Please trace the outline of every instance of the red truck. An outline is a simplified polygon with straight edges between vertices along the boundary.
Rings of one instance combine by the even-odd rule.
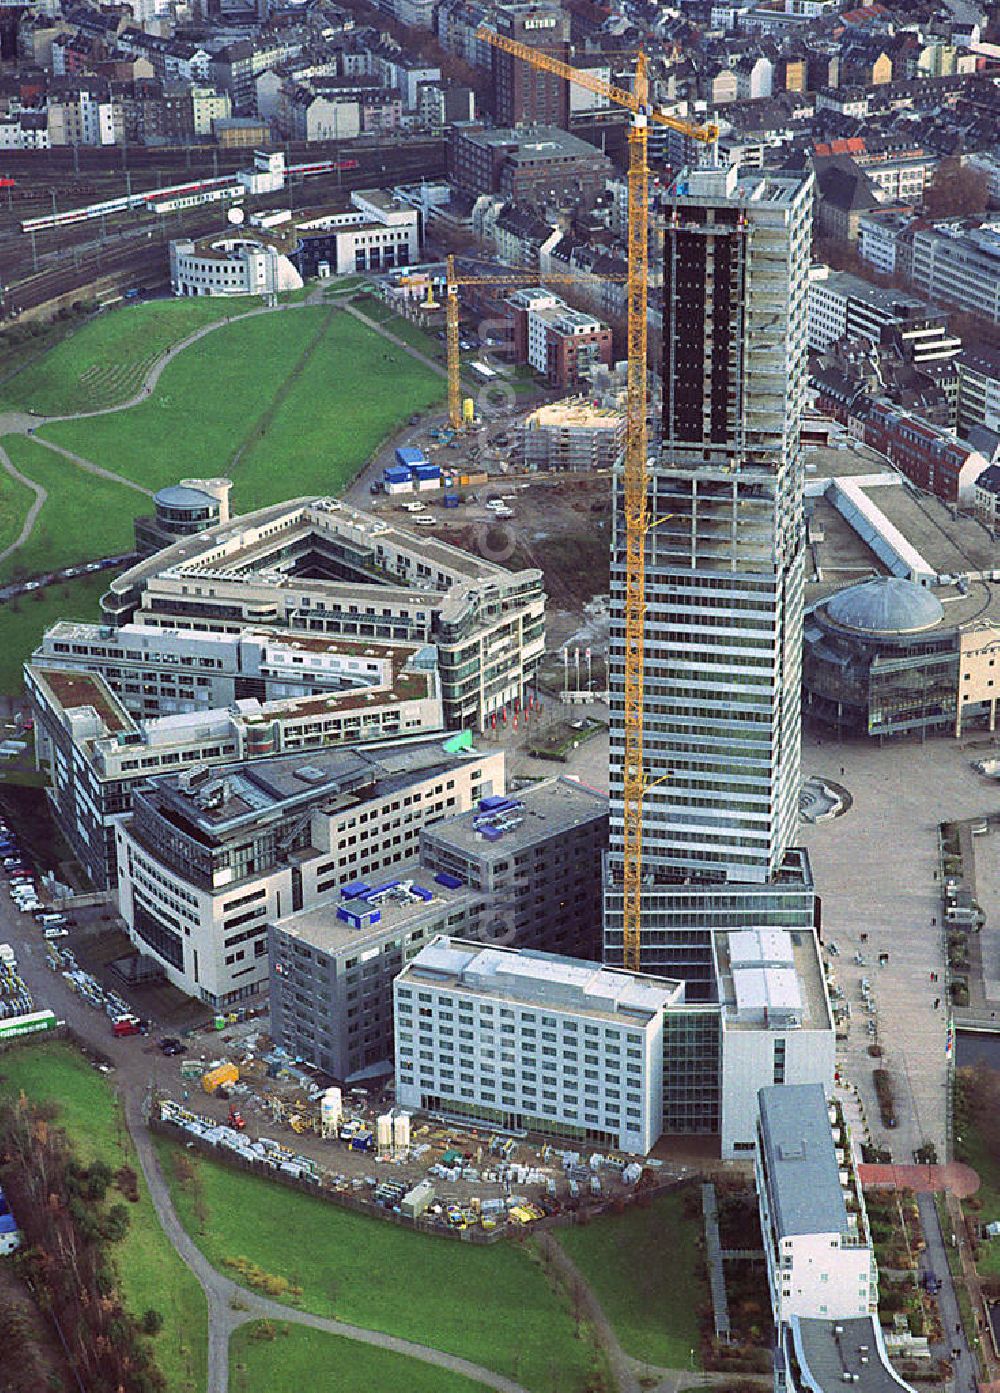
[[[112,1035],[117,1038],[129,1036],[141,1034],[141,1021],[135,1016],[122,1016],[112,1021]]]

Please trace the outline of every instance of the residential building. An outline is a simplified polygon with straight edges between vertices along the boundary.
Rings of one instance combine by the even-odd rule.
[[[956,438],[951,431],[932,424],[918,415],[883,400],[876,400],[869,404],[864,414],[862,430],[865,443],[880,451],[916,485],[951,503],[969,504],[973,502],[975,481],[987,466],[988,461],[977,451]]]
[[[553,293],[539,287],[516,291],[505,300],[510,321],[515,361],[528,364],[554,387],[569,390],[579,387],[586,379],[586,375],[595,364],[611,365],[612,359],[612,333],[609,326],[593,316],[572,308]]]
[[[156,776],[134,791],[131,814],[116,827],[120,913],[139,953],[159,967],[174,986],[214,1007],[226,1006],[267,989],[267,925],[299,910],[338,899],[341,886],[380,874],[392,875],[397,866],[414,858],[423,824],[471,808],[480,799],[504,788],[503,753],[452,752],[439,738],[374,748],[311,751],[305,763],[301,754],[234,762],[222,768]]]
[[[664,1010],[683,999],[683,983],[654,976],[630,973],[548,953],[482,945],[440,935],[413,957],[394,981],[396,1099],[400,1106],[570,1138],[641,1155],[647,1154],[661,1133]]]
[[[1000,464],[990,464],[975,481],[974,504],[976,515],[993,534],[1000,532]]]
[[[779,1330],[794,1317],[806,1320],[828,1319],[832,1321],[866,1319],[878,1312],[878,1275],[863,1193],[854,1164],[849,1135],[838,1105],[829,1101],[821,1084],[767,1086],[759,1091],[758,1143],[755,1170],[761,1226],[774,1319]]]
[[[239,636],[244,629],[280,629],[290,642],[341,641],[429,648],[436,654],[446,727],[481,729],[494,713],[524,696],[534,680],[544,649],[545,601],[540,570],[516,571],[433,538],[419,536],[329,498],[303,498],[261,509],[177,543],[116,577],[101,601],[106,621],[114,630],[132,624],[185,634],[192,639],[209,634]],[[283,664],[305,672],[313,665],[302,652],[302,663]],[[259,695],[259,689],[240,689],[237,695]]]
[[[534,126],[539,125],[569,129],[570,85],[560,77],[534,68],[521,60],[498,49],[494,49],[492,68],[496,124],[502,127]],[[522,44],[538,48],[547,56],[565,60],[569,57],[570,15],[557,4],[533,3],[501,4],[492,13],[498,34]]]
[[[779,1342],[775,1351],[775,1393],[839,1393],[849,1381],[857,1393],[914,1393],[891,1363],[887,1346],[888,1332],[884,1333],[878,1317],[871,1316],[841,1320],[793,1318],[778,1331]],[[895,1346],[898,1353],[907,1353],[905,1340]]]

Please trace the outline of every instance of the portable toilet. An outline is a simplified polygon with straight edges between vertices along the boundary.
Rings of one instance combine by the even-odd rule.
[[[475,419],[475,404],[473,398],[465,397],[462,403],[462,415],[463,421],[467,424],[472,424]]]

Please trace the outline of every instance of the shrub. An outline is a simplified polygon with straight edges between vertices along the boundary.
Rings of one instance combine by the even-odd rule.
[[[161,1313],[154,1308],[149,1308],[144,1312],[141,1322],[141,1328],[143,1333],[150,1336],[154,1336],[159,1333],[163,1326],[163,1317]]]

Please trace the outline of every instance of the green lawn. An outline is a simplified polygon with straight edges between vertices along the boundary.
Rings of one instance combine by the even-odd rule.
[[[708,1297],[701,1256],[697,1247],[698,1223],[683,1216],[683,1194],[674,1193],[655,1200],[649,1208],[630,1208],[625,1215],[599,1218],[589,1224],[556,1231],[557,1238],[598,1297],[627,1354],[665,1368],[690,1368],[693,1349],[696,1368],[700,1367],[698,1307]]]
[[[975,1196],[975,1208],[971,1208],[967,1201],[964,1207],[968,1215],[981,1225],[1000,1219],[1000,1158],[991,1148],[972,1115],[959,1097],[956,1103],[955,1130],[955,1158],[972,1167],[980,1177],[980,1187]],[[976,1269],[983,1275],[1000,1276],[1000,1239],[991,1239],[981,1243]]]
[[[165,1325],[155,1340],[156,1358],[166,1377],[170,1393],[193,1393],[204,1388],[207,1353],[207,1307],[198,1282],[178,1257],[159,1224],[143,1180],[112,1089],[106,1077],[94,1070],[72,1046],[60,1041],[32,1041],[0,1053],[0,1091],[11,1094],[21,1090],[32,1100],[54,1102],[58,1107],[57,1123],[65,1128],[77,1153],[87,1163],[100,1157],[114,1169],[127,1162],[139,1173],[140,1201],[129,1205],[130,1227],[116,1254],[124,1298],[129,1309],[138,1316],[151,1307],[162,1313]]]
[[[525,1248],[506,1242],[482,1248],[403,1230],[186,1152],[170,1141],[158,1139],[160,1153],[181,1219],[210,1260],[222,1269],[227,1259],[244,1258],[304,1289],[298,1304],[311,1311],[434,1346],[506,1374],[539,1393],[581,1393],[592,1370],[593,1351],[585,1334],[578,1337],[568,1304],[553,1293],[542,1270]],[[179,1182],[171,1157],[190,1156],[195,1178]]]
[[[165,351],[204,325],[260,307],[259,298],[241,297],[232,299],[190,299],[153,301],[119,308],[95,316],[36,361],[31,362],[0,386],[0,410],[19,409],[54,415],[99,409],[120,403],[136,393],[146,372]]]
[[[0,471],[0,553],[12,543],[18,535],[34,497],[31,490],[8,474],[5,469]],[[17,462],[11,452],[11,460],[16,466]],[[4,444],[4,440],[0,440],[0,445]]]
[[[133,544],[132,520],[136,515],[152,512],[152,501],[136,491],[91,474],[27,436],[5,436],[0,442],[17,469],[47,490],[48,495],[28,542],[0,564],[0,584],[16,576],[31,576],[96,558],[130,551]]]
[[[151,400],[120,414],[50,426],[44,436],[93,461],[155,489],[188,474],[229,474],[235,480],[234,507],[241,512],[300,493],[338,491],[372,453],[381,440],[411,414],[444,398],[444,381],[351,318],[329,307],[307,307],[225,325],[168,365]]]
[[[306,1388],[312,1393],[357,1393],[361,1389],[375,1390],[379,1393],[483,1393],[485,1385],[426,1363],[338,1336],[296,1325],[253,1322],[240,1328],[232,1337],[230,1353],[230,1393],[297,1393]]]
[[[95,621],[100,616],[99,599],[108,586],[108,573],[98,574],[56,584],[4,604],[0,626],[0,694],[15,695],[22,691],[22,665],[37,645],[46,629],[60,619]]]

